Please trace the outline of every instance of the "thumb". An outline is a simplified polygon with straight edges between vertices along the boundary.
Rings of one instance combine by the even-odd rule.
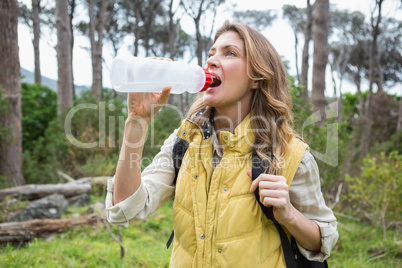
[[[246,171],[247,175],[251,178],[249,179],[252,179],[252,170],[250,169]]]
[[[172,88],[172,86],[167,86],[163,88],[159,98],[159,101],[157,101],[161,104],[166,104],[169,96],[170,96],[170,91]]]

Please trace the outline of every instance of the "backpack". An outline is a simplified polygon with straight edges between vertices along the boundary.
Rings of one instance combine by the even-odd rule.
[[[259,204],[262,210],[268,219],[274,222],[281,239],[281,243],[287,267],[298,268],[328,268],[327,261],[319,262],[307,260],[300,252],[297,246],[296,240],[292,235],[291,241],[290,241],[281,225],[277,222],[273,214],[273,207],[266,207],[260,202],[259,189],[257,188],[254,193]],[[176,184],[178,174],[186,151],[188,147],[188,142],[178,137],[177,138],[173,147],[172,158],[174,163],[175,175],[173,185]],[[296,150],[296,152],[291,155],[290,159],[285,160],[292,163],[288,169],[289,177],[293,178],[295,174],[306,149],[309,151],[306,145],[305,150]],[[265,172],[266,167],[264,167],[264,163],[258,155],[255,150],[253,150],[252,157],[252,180],[255,180],[260,174]],[[166,245],[169,247],[173,240],[174,235],[174,231],[172,231],[171,235]],[[305,141],[299,139],[303,142]]]

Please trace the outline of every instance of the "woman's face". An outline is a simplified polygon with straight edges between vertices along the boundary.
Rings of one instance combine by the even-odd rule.
[[[203,99],[205,104],[211,107],[215,107],[216,110],[228,115],[232,114],[240,109],[244,112],[249,113],[252,95],[252,90],[258,87],[257,83],[254,83],[247,75],[247,70],[246,55],[243,41],[237,33],[233,31],[229,31],[221,34],[210,50],[207,62],[207,68],[211,73],[214,78],[210,87],[204,93]]]

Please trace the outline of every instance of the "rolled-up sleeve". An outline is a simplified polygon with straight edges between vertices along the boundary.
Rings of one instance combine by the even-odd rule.
[[[309,260],[322,262],[330,256],[330,252],[335,245],[339,237],[337,229],[337,222],[332,210],[326,206],[324,198],[321,191],[321,186],[318,168],[316,161],[310,152],[306,151],[304,155],[293,180],[289,189],[289,193],[290,199],[294,207],[301,212],[305,216],[318,224],[321,234],[321,247],[320,252],[313,252],[305,249],[298,243],[298,247],[301,253]]]
[[[144,170],[141,175],[141,183],[136,192],[121,202],[115,205],[113,203],[114,177],[107,182],[107,192],[105,202],[107,213],[108,221],[114,224],[127,227],[131,221],[132,222],[145,219],[174,196],[175,188],[172,184],[175,176],[175,174],[172,157],[173,146],[176,139],[177,130],[175,130],[163,144],[160,151],[153,160]]]

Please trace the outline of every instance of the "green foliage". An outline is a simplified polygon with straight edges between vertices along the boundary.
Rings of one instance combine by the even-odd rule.
[[[25,149],[23,155],[23,163],[24,161],[23,169],[24,177],[27,184],[32,184],[55,183],[59,182],[59,177],[57,174],[58,169],[64,169],[63,164],[63,160],[67,154],[67,145],[63,128],[58,118],[55,118],[53,121],[49,122],[48,126],[43,135],[38,138],[37,140],[32,142],[31,150]]]
[[[311,106],[305,103],[302,96],[303,87],[294,85],[294,78],[290,76],[290,89],[293,102],[294,124],[295,129],[310,146],[310,150],[316,158],[320,171],[320,175],[323,179],[323,188],[329,188],[341,175],[347,142],[350,138],[350,131],[347,127],[348,124],[344,122],[339,123],[338,120],[337,108],[338,102],[331,102],[327,107],[325,122],[321,122],[319,113],[312,113]]]
[[[86,176],[111,175],[114,173],[124,128],[126,109],[122,99],[113,97],[113,90],[103,89],[102,94],[102,101],[98,102],[92,94],[90,90],[84,91],[81,96],[74,101],[74,106],[65,116],[65,134],[67,138],[67,154],[64,159],[60,159],[67,171],[75,177]]]
[[[390,230],[384,240],[381,227],[374,227],[366,223],[350,220],[346,220],[339,216],[337,216],[339,224],[338,226],[339,238],[338,242],[331,252],[331,256],[328,260],[328,266],[332,268],[358,267],[373,268],[401,267],[402,261],[401,263],[402,248],[398,236],[398,230]]]
[[[105,156],[102,154],[95,154],[92,156],[90,156],[82,166],[77,166],[77,170],[82,174],[85,176],[97,176],[110,175],[114,174],[118,159],[117,158],[118,154],[112,154],[109,156]]]
[[[3,117],[10,111],[11,107],[9,101],[5,98],[4,94],[4,90],[0,88],[0,117]],[[1,144],[2,143],[6,142],[9,137],[11,133],[11,127],[5,127],[1,125],[0,126],[0,138]]]
[[[44,86],[36,84],[31,84],[21,83],[22,99],[22,107],[21,105],[22,113],[23,139],[23,150],[33,150],[36,141],[41,137],[43,137],[49,123],[50,122],[57,118],[57,96],[55,92]]]
[[[100,103],[95,99],[90,90],[82,92],[81,96],[75,99],[73,108],[58,118],[57,113],[56,94],[44,86],[22,84],[23,98],[23,126],[24,148],[23,156],[24,162],[24,176],[27,183],[57,183],[60,179],[57,173],[58,168],[74,177],[114,175],[123,136],[126,113],[126,106],[122,98],[115,97],[113,90],[104,89],[102,93],[103,99]],[[159,150],[165,139],[179,126],[181,118],[177,111],[171,108],[163,108],[151,124],[144,153],[144,157],[149,160],[143,163],[148,164]]]
[[[146,142],[144,146],[142,167],[144,167],[148,165],[156,154],[160,151],[160,147],[162,146],[164,142],[174,130],[180,126],[181,119],[180,114],[176,109],[170,108],[162,108],[154,119],[151,123],[147,134],[147,138]]]
[[[364,212],[364,214],[369,216],[369,220],[375,224],[382,227],[385,236],[388,220],[402,221],[400,212],[402,201],[400,198],[402,194],[402,171],[401,166],[402,155],[394,151],[387,155],[383,152],[378,158],[368,156],[363,159],[363,166],[361,175],[357,177],[346,176],[346,180],[349,184],[348,188],[349,192],[347,197],[353,209],[357,212]]]
[[[61,234],[49,239],[35,239],[31,242],[21,247],[15,247],[9,244],[0,248],[0,267],[7,267],[11,268],[24,267],[118,267],[168,267],[172,248],[172,246],[168,251],[165,244],[168,239],[173,226],[172,215],[172,202],[168,202],[159,210],[157,214],[152,215],[147,221],[142,221],[134,223],[128,228],[122,228],[123,243],[126,250],[124,259],[120,259],[120,247],[110,235],[102,223],[99,223],[96,228],[80,228],[73,231]],[[116,226],[110,226],[115,235],[118,231]]]
[[[125,106],[122,99],[114,98],[113,91],[104,89],[102,93],[103,101],[98,103],[89,90],[85,92],[75,100],[74,107],[68,112],[60,117],[57,117],[55,97],[45,88],[38,88],[34,85],[25,87],[24,92],[28,92],[26,97],[25,108],[26,114],[33,110],[37,111],[24,116],[23,127],[24,137],[30,141],[28,146],[24,147],[24,175],[27,183],[54,183],[60,181],[57,172],[58,168],[68,173],[74,177],[112,175],[117,162],[118,150],[124,126]],[[91,148],[85,148],[85,145],[95,143]]]

